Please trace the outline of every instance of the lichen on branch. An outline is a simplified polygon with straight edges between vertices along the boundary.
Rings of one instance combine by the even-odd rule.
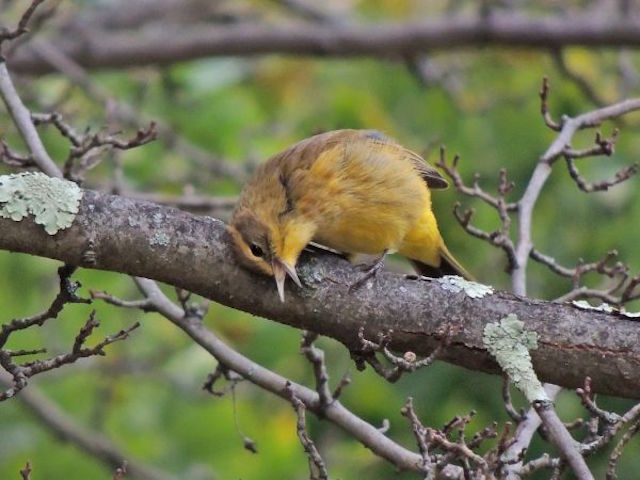
[[[14,221],[21,221],[32,214],[35,223],[44,226],[44,230],[50,235],[54,235],[59,231],[70,227],[78,212],[83,192],[75,183],[51,177],[39,172],[25,172],[16,174],[0,176],[0,217],[10,219]]]
[[[488,351],[494,356],[498,363],[514,384],[525,396],[530,403],[537,401],[549,401],[548,397],[533,368],[529,351],[537,348],[537,333],[524,329],[524,324],[515,314],[510,314],[498,323],[488,323],[484,329],[483,342]]]

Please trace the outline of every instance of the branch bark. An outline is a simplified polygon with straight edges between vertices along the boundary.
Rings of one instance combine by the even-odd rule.
[[[94,29],[66,30],[65,35],[51,39],[51,44],[85,68],[137,67],[152,64],[164,65],[203,57],[235,55],[246,56],[275,53],[299,55],[368,56],[392,56],[404,58],[435,49],[446,50],[484,46],[554,50],[569,46],[616,47],[640,47],[640,23],[632,18],[573,17],[569,18],[529,18],[500,15],[487,17],[455,17],[423,22],[388,23],[372,25],[288,23],[274,26],[249,23],[230,25],[192,26],[188,30],[181,24],[165,24],[162,29],[149,29],[132,33]],[[54,71],[53,67],[39,57],[36,52],[26,45],[9,59],[10,68],[16,73],[41,74]]]
[[[528,329],[537,332],[539,348],[531,353],[535,369],[541,380],[572,388],[582,385],[586,376],[593,378],[593,390],[602,393],[635,398],[640,396],[640,331],[638,324],[625,317],[577,308],[572,305],[532,300],[501,292],[475,299],[446,289],[437,282],[383,272],[371,283],[351,293],[349,287],[360,274],[344,260],[328,253],[303,254],[297,270],[305,286],[302,290],[289,286],[286,304],[279,301],[272,279],[253,274],[238,266],[223,222],[207,217],[197,217],[175,209],[85,189],[78,214],[71,227],[51,236],[29,219],[18,222],[0,218],[0,249],[27,253],[61,260],[74,265],[120,272],[159,280],[202,295],[220,303],[299,328],[306,329],[331,337],[356,350],[359,346],[358,331],[363,326],[368,339],[392,330],[390,349],[426,356],[443,343],[441,332],[452,326],[457,333],[441,348],[440,359],[475,370],[500,374],[500,369],[485,350],[482,341],[484,326],[514,312]]]

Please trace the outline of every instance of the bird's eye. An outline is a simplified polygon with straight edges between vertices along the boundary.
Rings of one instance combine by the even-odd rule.
[[[253,255],[257,257],[261,257],[264,255],[264,251],[263,250],[260,246],[255,243],[251,243],[250,245],[250,249]]]

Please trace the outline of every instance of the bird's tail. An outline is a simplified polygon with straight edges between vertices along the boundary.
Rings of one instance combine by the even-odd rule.
[[[411,260],[412,265],[419,274],[430,277],[441,277],[445,275],[458,275],[470,281],[474,281],[473,277],[452,255],[443,243],[440,248],[440,265],[436,267],[416,260]]]

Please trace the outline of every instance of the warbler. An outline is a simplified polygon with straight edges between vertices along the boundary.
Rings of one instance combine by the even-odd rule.
[[[310,137],[273,156],[260,166],[243,189],[228,227],[240,262],[248,268],[274,277],[280,299],[284,302],[284,284],[287,275],[300,287],[296,264],[303,249],[312,241],[351,256],[358,254],[378,255],[378,259],[368,271],[374,274],[382,264],[386,254],[397,252],[410,260],[420,274],[433,277],[451,274],[472,278],[451,254],[441,237],[431,205],[430,190],[447,188],[448,183],[437,170],[418,155],[377,131],[346,129],[331,131]]]

